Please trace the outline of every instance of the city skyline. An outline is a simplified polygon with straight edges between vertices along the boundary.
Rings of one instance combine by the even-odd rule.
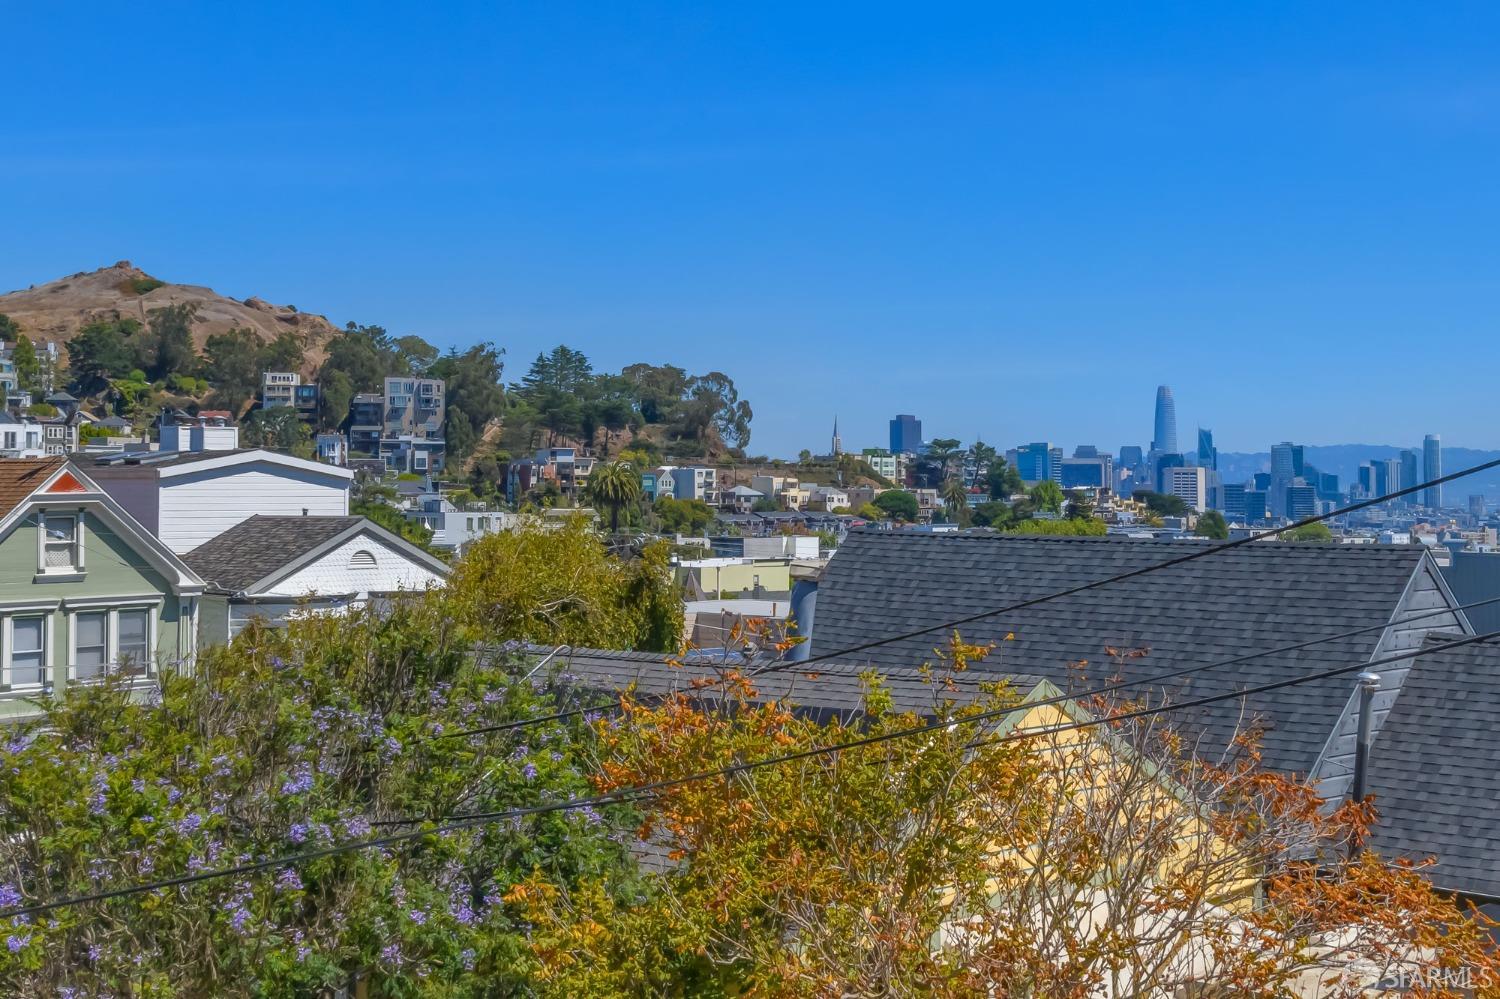
[[[913,411],[951,436],[1086,442],[1120,426],[1139,444],[1138,398],[1172,382],[1181,430],[1212,425],[1222,451],[1245,451],[1275,440],[1417,442],[1435,427],[1471,447],[1500,447],[1483,395],[1455,385],[1440,356],[1454,346],[1480,371],[1500,362],[1490,305],[1500,191],[1491,178],[1500,141],[1488,99],[1500,79],[1489,40],[1500,23],[1496,8],[1349,15],[1330,9],[1092,10],[1083,24],[1053,9],[994,7],[922,19],[875,7],[857,19],[835,10],[616,8],[600,11],[431,8],[391,38],[388,23],[331,6],[273,4],[253,11],[213,6],[151,23],[127,8],[24,5],[10,13],[12,95],[0,184],[7,222],[28,238],[0,247],[0,289],[20,288],[128,258],[154,274],[426,337],[443,348],[489,339],[507,349],[508,377],[560,342],[585,351],[602,370],[644,361],[727,372],[756,411],[752,452],[785,455],[826,445],[808,437],[804,369],[823,364],[849,391],[836,402],[845,439],[875,446],[892,411]],[[152,111],[147,121],[121,121],[119,92]],[[172,60],[118,59],[126,51],[173,51]],[[1411,363],[1422,342],[1438,346],[1431,363]],[[317,73],[299,61],[319,50]]]

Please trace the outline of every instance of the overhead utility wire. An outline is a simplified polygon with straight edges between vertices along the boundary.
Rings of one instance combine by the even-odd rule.
[[[968,716],[865,737],[846,742],[639,785],[581,799],[572,799],[501,811],[455,816],[443,825],[397,833],[259,861],[8,909],[0,912],[0,919],[37,915],[48,911],[228,877],[233,877],[367,849],[382,848],[426,837],[446,834],[502,820],[603,805],[629,803],[676,786],[723,777],[729,777],[790,762],[920,735],[940,728],[999,718],[1032,705],[1014,705]],[[1248,688],[1165,705],[1043,728],[1010,733],[980,744],[998,744],[1088,728],[1230,700],[1439,653],[1500,638],[1500,630],[1396,654],[1363,663],[1326,670]]]
[[[806,671],[812,664],[840,659],[875,648],[1028,608],[1211,556],[1306,526],[1374,506],[1500,466],[1500,458],[1389,493],[1242,538],[1203,548],[1159,562],[1001,607],[915,630],[876,639],[843,649],[815,655],[803,660],[775,662],[755,671],[755,676],[782,671]],[[439,736],[445,738],[522,728],[530,724],[561,720],[597,711],[618,710],[618,703],[609,703],[569,710],[537,718],[460,731]]]

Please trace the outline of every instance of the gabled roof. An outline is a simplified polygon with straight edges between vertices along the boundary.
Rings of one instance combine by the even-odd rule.
[[[1392,709],[1372,746],[1368,783],[1379,817],[1369,842],[1383,857],[1437,858],[1437,865],[1425,872],[1437,887],[1500,900],[1500,728],[1500,646],[1478,644],[1423,655],[1415,660]],[[1455,638],[1437,635],[1428,637],[1429,644]]]
[[[181,594],[201,592],[204,583],[178,556],[147,531],[77,466],[59,456],[40,459],[0,459],[0,536],[28,518],[32,509],[46,504],[62,502],[88,510],[111,526],[115,532],[167,578],[174,592]]]
[[[1142,683],[1136,696],[1177,701],[1240,689],[1368,660],[1381,631],[1152,686],[1153,675],[1387,622],[1427,554],[1415,547],[1263,543],[1239,548],[1008,615],[982,619],[959,629],[966,641],[998,643],[988,668],[1046,677],[1065,691],[1095,686],[1115,676]],[[982,612],[1167,560],[1203,542],[900,532],[855,529],[833,557],[820,584],[810,653],[817,656]],[[1265,764],[1275,769],[1307,773],[1316,761],[1353,690],[1350,677],[1336,677],[1290,689],[1174,713],[1173,717],[1213,747],[1224,747],[1246,720],[1259,717],[1268,725],[1262,744]],[[893,673],[911,671],[948,639],[938,631],[850,656]],[[1109,650],[1150,649],[1146,656],[1113,662]]]
[[[35,459],[0,459],[0,519],[2,519],[51,479],[65,461],[59,456]]]
[[[322,553],[363,532],[369,532],[425,567],[446,577],[449,570],[447,565],[361,516],[277,516],[255,515],[185,554],[182,559],[217,590],[229,593],[253,592],[296,570]]]

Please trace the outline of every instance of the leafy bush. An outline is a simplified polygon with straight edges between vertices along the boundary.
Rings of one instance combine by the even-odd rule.
[[[119,283],[118,289],[125,293],[138,296],[146,294],[165,285],[164,281],[154,278],[144,276],[140,277],[128,278]]]

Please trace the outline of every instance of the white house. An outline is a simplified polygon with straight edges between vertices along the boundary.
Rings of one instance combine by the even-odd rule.
[[[148,530],[178,554],[190,551],[255,515],[292,516],[348,516],[353,473],[349,469],[259,449],[183,451],[140,451],[100,456],[74,455],[72,460]]]
[[[204,580],[207,587],[200,616],[202,640],[205,644],[228,641],[256,617],[277,625],[298,614],[343,611],[444,584],[450,568],[440,560],[364,518],[347,516],[255,515],[186,553],[182,559]]]

